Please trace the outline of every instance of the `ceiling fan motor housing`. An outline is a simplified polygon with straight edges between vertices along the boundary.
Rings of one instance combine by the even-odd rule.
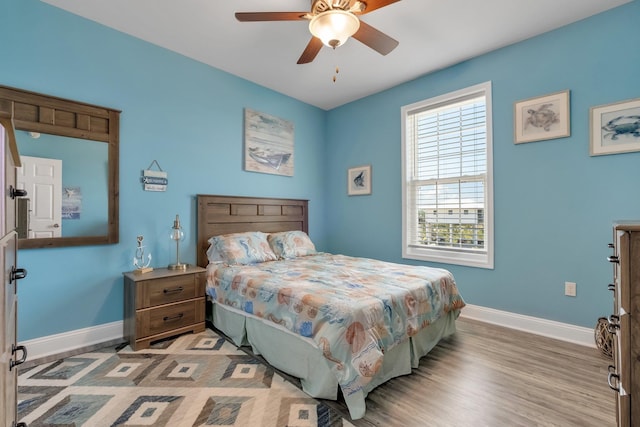
[[[346,11],[350,10],[349,9],[350,0],[312,0],[311,12],[313,16],[329,10],[336,9]]]

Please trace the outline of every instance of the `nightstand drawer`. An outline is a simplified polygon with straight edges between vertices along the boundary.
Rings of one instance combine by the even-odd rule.
[[[190,275],[176,276],[151,280],[147,280],[139,282],[137,288],[136,309],[151,307],[190,299],[203,296],[201,292],[198,279],[201,276],[197,274],[188,274]]]
[[[137,319],[136,326],[136,337],[139,339],[204,321],[204,298],[194,300],[136,312]]]

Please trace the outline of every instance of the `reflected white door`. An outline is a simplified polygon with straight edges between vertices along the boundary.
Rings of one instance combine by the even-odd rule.
[[[61,213],[62,183],[62,161],[58,159],[41,158],[37,157],[21,156],[22,167],[18,168],[17,187],[27,190],[27,196],[30,200],[30,212],[28,238],[34,238],[61,237],[62,232]]]

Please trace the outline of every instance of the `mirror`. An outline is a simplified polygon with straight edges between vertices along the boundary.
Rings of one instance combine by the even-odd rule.
[[[22,163],[22,167],[17,170],[17,188],[26,190],[29,195],[18,202],[18,238],[71,237],[106,235],[108,222],[108,155],[107,144],[101,142],[17,130],[15,134]]]
[[[119,236],[118,195],[119,111],[7,87],[0,85],[0,113],[11,115],[23,168],[18,169],[18,188],[25,188],[29,193],[18,205],[18,219],[19,249],[105,244],[117,243]]]

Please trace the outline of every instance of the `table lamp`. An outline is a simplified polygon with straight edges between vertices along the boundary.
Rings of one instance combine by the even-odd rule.
[[[170,231],[170,239],[176,242],[176,262],[173,264],[171,264],[167,267],[171,270],[184,270],[187,268],[187,264],[181,263],[179,257],[179,243],[184,240],[184,233],[180,224],[179,215],[176,215],[173,225]]]

